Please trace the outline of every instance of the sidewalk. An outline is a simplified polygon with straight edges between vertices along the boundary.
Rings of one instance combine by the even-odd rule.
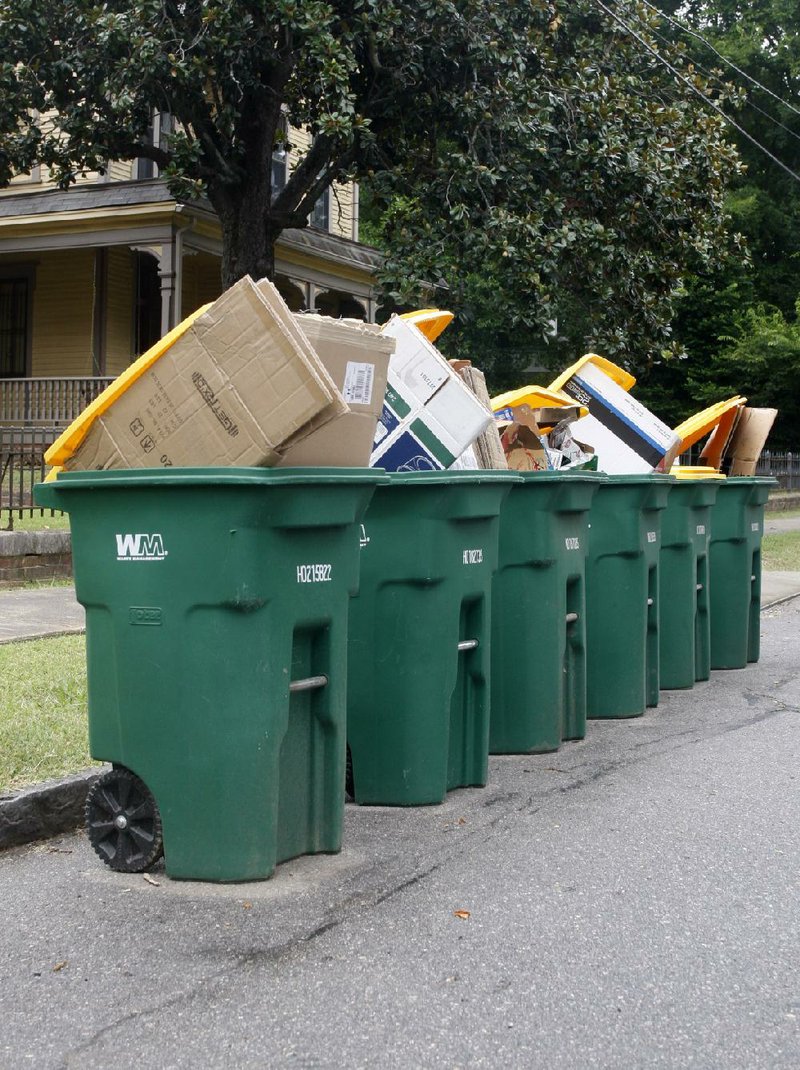
[[[55,635],[79,633],[85,629],[85,616],[83,608],[76,600],[73,586],[33,588],[0,591],[0,644]]]
[[[55,635],[80,633],[85,630],[84,610],[76,601],[73,586],[0,591],[0,644]],[[763,572],[762,577],[761,609],[800,595],[800,572]]]

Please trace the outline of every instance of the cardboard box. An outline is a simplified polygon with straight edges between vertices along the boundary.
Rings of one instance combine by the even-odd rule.
[[[771,408],[752,408],[744,407],[741,412],[730,442],[723,464],[723,471],[732,476],[751,476],[755,474],[757,463],[779,410]]]
[[[408,320],[395,316],[383,327],[383,333],[396,340],[396,351],[390,362],[386,395],[376,433],[370,465],[392,471],[445,470],[472,444],[493,419],[491,412],[474,396],[428,339]]]
[[[348,406],[348,411],[337,416],[289,448],[278,461],[278,467],[307,466],[366,467],[369,463],[378,420],[383,406],[390,358],[396,348],[394,339],[381,333],[379,326],[352,320],[338,320],[313,314],[297,314],[295,321],[332,378]]]
[[[513,422],[508,424],[500,423],[501,439],[508,468],[517,471],[530,471],[549,470],[553,467],[547,450],[543,442],[533,429],[525,424]]]
[[[589,415],[575,422],[572,428],[575,438],[592,446],[598,458],[598,470],[610,474],[634,474],[669,470],[680,449],[680,437],[626,391],[636,381],[620,368],[618,377],[606,373],[617,367],[590,353],[552,383],[550,388],[562,391],[589,410]]]
[[[314,428],[348,410],[345,402],[271,283],[242,279],[206,309],[190,318],[133,365],[92,404],[48,452],[47,463],[63,465],[66,470],[184,466],[273,466],[290,444],[303,439]]]

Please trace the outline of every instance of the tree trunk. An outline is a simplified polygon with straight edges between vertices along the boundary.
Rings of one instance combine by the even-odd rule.
[[[246,187],[231,194],[210,197],[219,217],[222,231],[222,285],[225,290],[245,275],[249,275],[254,279],[266,277],[273,280],[275,271],[274,245],[283,228],[274,225],[270,219],[270,201],[268,191]]]

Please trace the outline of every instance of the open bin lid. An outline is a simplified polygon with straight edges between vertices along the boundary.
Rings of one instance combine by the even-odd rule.
[[[586,365],[591,364],[595,366],[627,392],[636,384],[636,378],[622,368],[602,356],[592,353],[585,355],[559,375],[550,385],[551,390],[558,391]]]
[[[557,408],[576,405],[575,400],[559,390],[537,385],[527,385],[520,388],[500,394],[491,399],[491,407],[496,416],[502,414],[504,410],[526,405],[532,409]]]
[[[454,317],[453,312],[437,309],[423,309],[399,315],[399,319],[407,320],[414,324],[429,341],[434,342],[452,321]]]
[[[679,435],[681,439],[680,450],[684,452],[713,430],[728,413],[734,414],[745,404],[747,399],[742,396],[736,396],[724,401],[716,403],[689,418],[674,428],[675,433]]]

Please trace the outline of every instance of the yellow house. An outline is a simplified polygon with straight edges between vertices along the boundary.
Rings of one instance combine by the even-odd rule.
[[[0,195],[0,424],[60,422],[71,419],[105,384],[187,314],[220,294],[221,233],[217,218],[207,201],[183,203],[172,197],[148,160],[111,164],[106,174],[88,174],[66,192],[54,187],[44,167],[14,180]],[[374,277],[380,254],[358,242],[358,188],[352,184],[329,189],[317,205],[308,228],[285,231],[276,246],[276,284],[291,308],[373,320],[377,309]],[[272,160],[274,182],[283,182],[292,164],[291,153],[304,148],[303,132],[292,131],[293,150],[277,149]]]

